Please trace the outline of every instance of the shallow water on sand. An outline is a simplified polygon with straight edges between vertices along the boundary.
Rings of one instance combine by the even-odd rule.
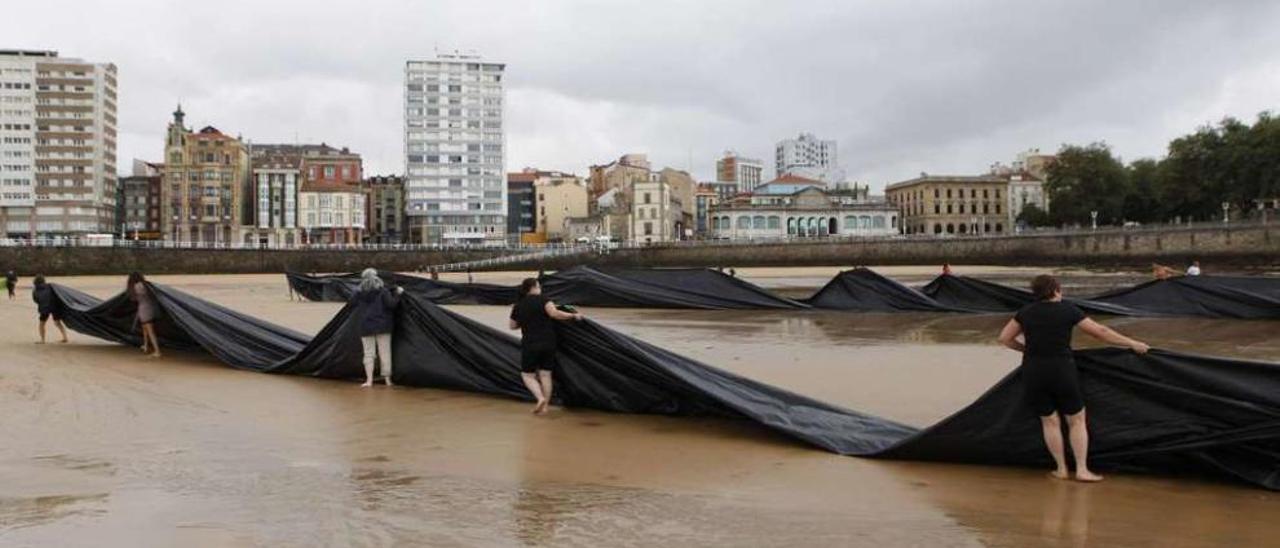
[[[621,415],[561,409],[546,418],[531,417],[523,403],[470,394],[424,389],[360,389],[350,383],[234,372],[203,356],[175,353],[150,361],[131,349],[72,334],[71,345],[34,345],[34,304],[23,293],[20,300],[0,302],[0,348],[0,432],[0,545],[208,546],[426,545],[644,545],[667,544],[926,546],[1082,546],[1088,544],[1155,546],[1266,545],[1280,530],[1273,517],[1280,497],[1257,489],[1189,480],[1122,476],[1091,486],[1047,480],[1041,470],[877,461],[838,457],[738,421]],[[680,353],[824,400],[918,425],[927,425],[968,403],[1016,365],[1016,356],[993,345],[1003,316],[622,310],[586,310],[599,321]],[[1107,319],[1109,324],[1161,347],[1200,353],[1280,361],[1280,322],[1170,319]],[[315,333],[340,306],[335,304],[289,302],[282,276],[176,276],[155,280],[283,325]],[[119,290],[116,277],[58,280],[102,297]],[[500,307],[453,307],[494,327],[505,325],[507,310]],[[768,285],[813,289],[798,275]]]

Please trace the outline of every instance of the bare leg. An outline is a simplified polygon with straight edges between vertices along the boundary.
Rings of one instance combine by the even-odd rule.
[[[1058,479],[1069,479],[1070,475],[1065,460],[1064,441],[1062,436],[1060,420],[1057,412],[1041,417],[1044,441],[1056,464],[1056,468],[1052,475]]]
[[[366,375],[365,381],[361,387],[368,387],[372,386],[374,369],[374,360],[376,353],[376,343],[373,336],[362,336],[361,339],[363,354],[363,364]]]
[[[159,358],[162,356],[155,331],[154,323],[150,322],[143,324],[144,339],[149,340],[153,352],[149,355],[153,358]]]
[[[535,398],[536,403],[533,413],[539,413],[544,404],[544,399],[542,386],[539,383],[538,377],[536,373],[526,373],[522,372],[521,377],[526,387]]]
[[[64,325],[60,319],[55,319],[54,321],[55,325],[58,329],[61,334],[61,343],[68,343],[68,338],[67,333]],[[42,330],[43,332],[43,325]],[[43,335],[42,338],[43,341]]]
[[[46,341],[46,321],[40,321],[38,324],[38,329],[39,339],[38,344],[44,344]]]
[[[1103,477],[1092,472],[1087,466],[1088,448],[1088,437],[1086,413],[1083,408],[1079,413],[1067,416],[1069,431],[1070,441],[1076,462],[1076,479],[1085,482],[1094,482],[1101,481]]]
[[[553,393],[553,387],[552,372],[548,370],[538,370],[538,375],[542,389],[542,399],[538,407],[535,412],[539,414],[545,413],[551,401]]]

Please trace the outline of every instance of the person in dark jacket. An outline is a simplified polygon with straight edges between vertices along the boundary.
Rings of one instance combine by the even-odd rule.
[[[552,375],[557,363],[556,355],[558,342],[553,320],[564,321],[585,319],[581,313],[570,313],[559,310],[554,302],[542,295],[539,281],[534,278],[526,278],[521,282],[519,299],[512,309],[509,326],[513,330],[518,329],[522,330],[521,347],[521,366],[522,380],[537,402],[533,411],[536,415],[545,413],[552,399]]]
[[[386,288],[376,269],[368,268],[362,272],[359,290],[352,296],[351,301],[355,305],[360,328],[359,332],[363,350],[363,364],[367,378],[361,387],[369,387],[373,385],[376,357],[380,362],[385,385],[392,386],[392,362],[391,339],[395,321],[394,316],[403,288],[396,287],[393,291]]]
[[[6,286],[9,300],[14,298],[18,283],[18,277],[14,271],[11,270],[6,272],[5,277]]]
[[[1025,389],[1025,402],[1041,418],[1043,438],[1057,466],[1052,476],[1058,479],[1070,478],[1066,462],[1060,415],[1068,422],[1070,444],[1074,454],[1077,480],[1087,482],[1100,482],[1103,478],[1088,468],[1088,436],[1085,409],[1071,346],[1072,331],[1077,326],[1086,333],[1102,341],[1126,347],[1139,354],[1146,353],[1150,348],[1145,343],[1126,337],[1088,318],[1076,305],[1063,301],[1059,283],[1053,276],[1041,275],[1034,279],[1030,287],[1037,301],[1023,307],[1005,326],[999,336],[1001,344],[1022,354],[1021,372]]]
[[[38,344],[44,344],[46,340],[46,323],[51,317],[61,334],[61,343],[68,343],[67,333],[61,319],[61,312],[55,299],[52,288],[46,282],[43,276],[35,276],[32,294],[33,301],[37,304],[39,318],[38,331],[40,340]]]

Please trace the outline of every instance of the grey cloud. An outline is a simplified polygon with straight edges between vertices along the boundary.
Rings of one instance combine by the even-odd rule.
[[[404,60],[431,56],[435,46],[473,48],[508,65],[508,159],[512,170],[527,165],[578,172],[625,152],[646,152],[659,164],[693,168],[697,176],[710,179],[715,156],[728,147],[770,161],[774,141],[806,130],[837,140],[849,175],[877,186],[924,171],[973,172],[1031,145],[1051,149],[1063,142],[1107,141],[1126,157],[1160,154],[1169,138],[1226,115],[1248,117],[1275,104],[1280,68],[1280,6],[1270,2],[879,2],[653,1],[432,2],[376,0],[338,6],[303,1],[190,3],[135,0],[87,6],[66,0],[8,5],[0,29],[8,47],[42,47],[119,64],[121,75],[121,166],[134,156],[157,159],[169,113],[180,98],[194,123],[209,123],[259,142],[298,139],[350,146],[364,154],[370,174],[401,171],[401,81]],[[1226,90],[1227,81],[1249,81],[1248,87]],[[45,23],[55,18],[71,21],[56,28]]]

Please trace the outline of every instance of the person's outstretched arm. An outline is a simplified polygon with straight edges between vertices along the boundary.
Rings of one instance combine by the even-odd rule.
[[[548,301],[544,307],[545,310],[550,318],[561,321],[580,320],[586,318],[582,313],[570,313],[564,312],[558,309],[553,301]]]
[[[1025,351],[1025,345],[1017,339],[1022,333],[1022,327],[1016,319],[1010,319],[1002,329],[998,339],[1003,346],[1020,353]]]
[[[1127,347],[1139,354],[1144,354],[1151,348],[1147,344],[1125,336],[1110,328],[1095,321],[1090,318],[1086,318],[1079,323],[1079,327],[1086,333],[1098,339],[1111,344]]]

